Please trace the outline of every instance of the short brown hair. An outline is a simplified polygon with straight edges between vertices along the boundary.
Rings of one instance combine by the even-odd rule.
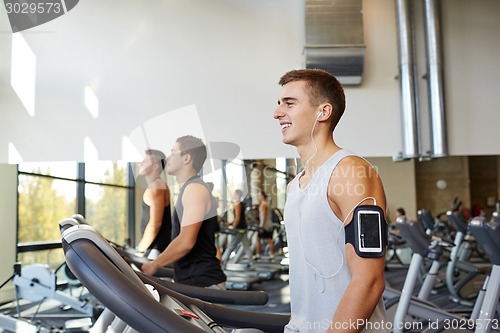
[[[179,138],[175,141],[179,144],[179,148],[182,156],[188,154],[191,156],[193,163],[193,168],[197,174],[200,172],[207,157],[207,150],[205,145],[202,140],[193,136],[187,135]]]
[[[280,78],[279,83],[282,87],[283,86],[290,82],[297,81],[306,81],[306,93],[309,95],[311,106],[316,107],[322,103],[325,102],[332,104],[333,108],[331,119],[331,125],[330,130],[333,131],[337,125],[345,110],[345,94],[342,86],[335,76],[321,69],[300,69],[289,71]]]

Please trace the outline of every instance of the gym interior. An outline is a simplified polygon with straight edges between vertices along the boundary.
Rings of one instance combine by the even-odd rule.
[[[205,1],[153,0],[143,3],[127,0],[61,2],[65,8],[58,16],[39,22],[32,15],[22,30],[13,12],[23,4],[7,0],[0,8],[0,244],[0,332],[281,332],[290,312],[286,234],[283,221],[287,185],[304,167],[296,151],[282,142],[280,123],[272,117],[280,89],[278,80],[287,70],[299,68],[323,68],[332,72],[344,86],[347,107],[335,134],[336,143],[366,158],[382,177],[387,201],[388,237],[385,266],[387,329],[393,332],[499,332],[500,244],[500,152],[496,96],[500,90],[500,2],[495,0],[344,0],[324,3],[311,0],[244,1],[226,0]],[[176,137],[187,134],[199,137],[208,145],[209,157],[200,174],[204,181],[214,183],[213,195],[218,201],[217,212],[221,222],[234,220],[232,193],[241,188],[247,203],[246,222],[258,224],[259,193],[266,192],[273,212],[275,255],[271,257],[265,245],[261,258],[248,258],[240,245],[229,255],[229,269],[239,271],[226,286],[231,295],[192,290],[148,280],[169,303],[147,303],[149,326],[143,326],[143,313],[124,300],[122,308],[110,312],[108,304],[68,268],[62,245],[62,221],[84,219],[94,230],[72,238],[76,252],[81,238],[94,238],[100,250],[81,260],[93,262],[98,252],[111,265],[133,264],[133,250],[141,236],[140,224],[141,202],[146,186],[137,169],[145,150],[152,147],[169,154]],[[173,176],[163,174],[174,204],[180,189]],[[142,285],[149,277],[137,277],[132,267],[121,286],[128,289],[130,281]],[[255,247],[255,230],[249,229],[248,236]],[[397,217],[399,207],[405,208],[405,218]],[[248,259],[257,267],[250,273]],[[322,326],[309,331],[327,331]],[[115,258],[106,251],[122,254]]]

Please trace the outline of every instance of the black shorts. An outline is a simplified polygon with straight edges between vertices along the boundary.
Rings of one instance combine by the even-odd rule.
[[[272,238],[273,235],[273,231],[267,231],[263,230],[263,231],[258,233],[258,237],[262,239],[265,239]]]

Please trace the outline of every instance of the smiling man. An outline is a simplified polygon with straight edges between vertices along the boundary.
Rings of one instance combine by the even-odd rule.
[[[281,125],[283,142],[296,147],[305,168],[288,186],[284,215],[290,258],[291,319],[284,332],[384,332],[386,322],[384,305],[381,297],[385,286],[383,247],[380,243],[379,257],[367,257],[356,249],[345,227],[353,220],[355,209],[371,207],[370,211],[382,212],[379,225],[383,227],[386,203],[382,182],[375,169],[365,160],[335,143],[333,133],[345,109],[345,100],[343,88],[334,76],[322,70],[304,69],[287,72],[278,83],[283,87],[274,116]],[[383,239],[382,227],[378,239]]]

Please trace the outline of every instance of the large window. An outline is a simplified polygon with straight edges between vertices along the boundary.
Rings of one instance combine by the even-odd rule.
[[[96,162],[97,163],[85,164],[85,208],[87,220],[108,239],[119,244],[124,244],[130,237],[128,231],[129,224],[127,218],[127,192],[129,189],[127,182],[128,176],[126,163]]]
[[[18,260],[25,265],[35,263],[47,263],[53,268],[59,265],[64,259],[59,243],[61,238],[58,222],[63,219],[77,213],[81,214],[98,230],[109,240],[122,244],[130,237],[129,228],[132,217],[128,210],[133,206],[133,187],[128,176],[129,165],[122,162],[98,162],[85,164],[73,162],[53,162],[51,163],[24,163],[19,165],[18,188]]]

